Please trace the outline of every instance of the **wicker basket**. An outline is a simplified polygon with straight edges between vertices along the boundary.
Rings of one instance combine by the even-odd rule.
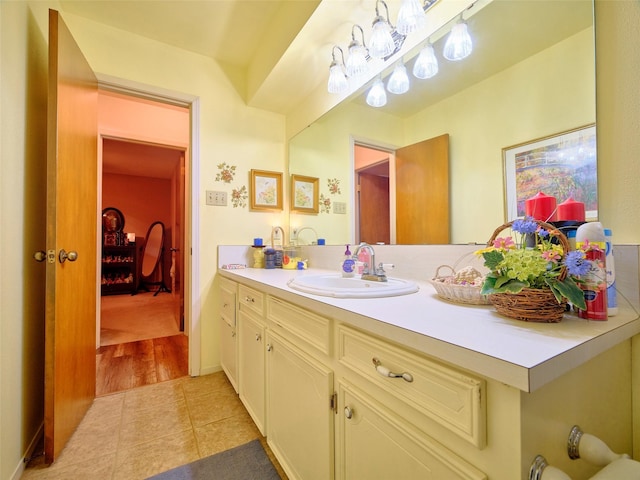
[[[453,267],[446,265],[442,265],[437,268],[435,276],[431,281],[439,297],[445,300],[455,303],[483,305],[491,304],[487,295],[480,295],[481,286],[457,284],[453,283],[445,283],[450,279],[454,278],[456,273]],[[441,276],[439,271],[443,268],[451,269],[451,275]]]
[[[524,321],[546,323],[556,323],[561,321],[567,308],[567,302],[558,302],[553,292],[549,288],[541,289],[524,288],[520,293],[502,293],[489,295],[489,300],[494,306],[497,312],[508,317]],[[563,249],[566,255],[570,250],[570,245],[565,235],[552,225],[541,221],[534,221],[540,226],[552,233]],[[509,222],[497,228],[488,242],[488,245],[492,245],[494,241],[503,230],[512,226],[513,222]],[[564,266],[558,279],[562,280],[568,275]]]

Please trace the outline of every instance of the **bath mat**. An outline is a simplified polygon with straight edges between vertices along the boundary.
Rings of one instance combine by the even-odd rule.
[[[280,480],[280,477],[267,455],[259,440],[257,439],[248,443],[219,453],[150,477],[148,480]]]

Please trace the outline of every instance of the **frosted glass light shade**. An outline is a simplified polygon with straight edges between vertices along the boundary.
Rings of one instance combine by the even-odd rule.
[[[391,25],[381,17],[377,17],[373,24],[371,36],[369,43],[369,53],[372,58],[384,58],[390,55],[395,49],[395,44],[391,34]]]
[[[472,51],[472,41],[468,31],[466,23],[460,22],[454,25],[447,39],[443,52],[443,56],[447,59],[453,61],[461,60],[467,57]]]
[[[374,83],[367,95],[366,100],[367,104],[373,107],[381,107],[387,104],[387,98],[385,89],[382,80],[378,78]]]
[[[401,35],[407,35],[412,32],[417,31],[426,27],[426,16],[422,6],[419,0],[403,0],[398,13],[396,29]]]
[[[328,93],[343,93],[347,91],[348,87],[348,82],[343,69],[342,66],[336,63],[333,63],[330,68],[328,83]]]
[[[413,70],[413,74],[416,78],[425,79],[431,78],[437,74],[439,69],[437,57],[436,58],[433,46],[430,43],[421,50],[414,64]]]
[[[366,50],[361,44],[352,44],[349,48],[349,54],[346,61],[346,72],[349,77],[356,78],[363,76],[369,73],[369,68],[366,57]]]
[[[393,72],[388,81],[387,86],[387,90],[392,93],[397,94],[401,94],[405,93],[409,90],[410,84],[405,65],[402,63],[398,63],[395,67]]]

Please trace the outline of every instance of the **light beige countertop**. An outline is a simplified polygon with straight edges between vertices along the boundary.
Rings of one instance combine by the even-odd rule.
[[[640,332],[640,317],[631,306],[620,305],[619,314],[604,321],[589,321],[567,313],[561,322],[548,324],[524,322],[507,318],[496,313],[492,306],[458,305],[441,300],[429,282],[418,281],[420,289],[417,293],[393,297],[358,299],[328,297],[299,292],[289,287],[286,283],[295,275],[310,275],[337,271],[312,268],[303,271],[276,269],[269,270],[252,268],[229,270],[219,268],[219,274],[334,319],[378,335],[454,365],[525,391],[533,391],[614,346]]]

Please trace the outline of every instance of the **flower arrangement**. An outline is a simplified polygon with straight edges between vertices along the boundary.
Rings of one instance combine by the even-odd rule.
[[[562,233],[551,225],[528,218],[513,221],[510,225],[516,240],[511,237],[496,237],[509,223],[496,230],[488,247],[476,252],[484,258],[484,264],[490,271],[483,284],[481,293],[488,295],[508,293],[517,294],[526,289],[542,290],[550,289],[559,305],[564,303],[566,299],[580,309],[586,309],[586,304],[579,277],[586,274],[590,267],[583,249],[570,251],[568,242]],[[561,243],[553,242],[554,238]]]

